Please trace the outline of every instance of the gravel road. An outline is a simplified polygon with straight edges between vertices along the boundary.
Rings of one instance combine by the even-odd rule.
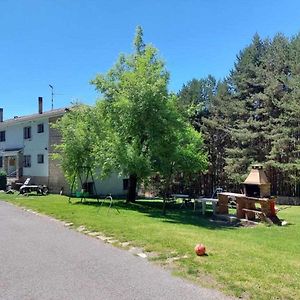
[[[36,215],[5,202],[0,201],[0,299],[32,300],[55,299],[89,299],[132,299],[190,299],[231,299],[214,290],[202,288],[181,279],[173,276],[167,271],[149,262],[145,258],[138,257],[127,251],[116,248],[98,239],[90,237],[71,229],[67,228],[60,222],[43,215]]]

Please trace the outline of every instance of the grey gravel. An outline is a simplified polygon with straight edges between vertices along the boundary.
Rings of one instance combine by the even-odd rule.
[[[174,277],[167,271],[127,251],[116,248],[98,239],[88,236],[66,227],[61,222],[57,222],[50,218],[42,215],[37,215],[7,203],[0,201],[0,299],[8,300],[13,299],[21,300],[66,299],[144,299],[230,299],[217,291],[200,287],[179,278]]]

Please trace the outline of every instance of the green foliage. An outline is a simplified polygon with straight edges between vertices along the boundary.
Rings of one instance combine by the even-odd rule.
[[[70,112],[66,113],[54,126],[60,132],[62,140],[60,144],[56,145],[56,152],[53,156],[54,158],[59,160],[67,180],[71,183],[79,174],[84,174],[87,169],[95,169],[95,160],[93,154],[94,144],[95,140],[92,128],[94,124],[93,122],[93,109],[89,106],[77,104],[71,108]],[[97,138],[101,138],[100,133]],[[96,121],[101,122],[101,119]],[[99,122],[97,125],[100,126]]]
[[[195,129],[201,132],[204,138],[205,143],[205,147],[208,153],[209,163],[209,169],[208,173],[212,178],[212,183],[213,187],[224,185],[224,180],[223,171],[225,164],[225,146],[227,145],[229,138],[229,134],[228,130],[229,126],[229,120],[233,117],[231,107],[233,103],[227,80],[217,82],[211,75],[206,78],[198,80],[194,79],[183,86],[182,90],[179,93],[178,107],[182,110],[187,111],[189,120]]]
[[[295,128],[299,128],[299,98],[297,94],[297,90],[300,82],[293,70],[294,62],[291,55],[291,49],[295,46],[288,39],[281,34],[277,34],[272,40],[261,41],[257,34],[254,38],[252,44],[242,52],[231,74],[231,81],[234,88],[233,96],[242,104],[240,107],[236,106],[235,113],[240,112],[240,117],[232,126],[230,131],[232,144],[228,147],[226,172],[232,178],[231,174],[235,175],[237,180],[241,180],[252,163],[264,163],[272,172],[281,172],[287,180],[294,176],[299,179],[299,153],[297,149],[299,145],[299,137]]]
[[[143,41],[143,33],[139,26],[134,40],[135,50],[133,54],[120,56],[116,64],[105,74],[98,75],[92,82],[104,98],[103,103],[106,113],[105,117],[108,127],[112,129],[114,138],[110,150],[110,157],[114,161],[113,165],[125,175],[134,174],[140,181],[157,172],[167,177],[174,171],[178,170],[187,171],[187,160],[193,160],[194,164],[190,166],[190,170],[202,171],[205,167],[205,156],[200,145],[202,141],[199,133],[193,132],[187,123],[182,119],[175,106],[176,96],[169,94],[167,88],[170,74],[166,71],[163,61],[159,58],[157,49],[150,45],[145,45]],[[192,151],[200,152],[193,155]],[[102,152],[101,148],[98,152]]]
[[[287,195],[295,195],[300,193],[300,123],[300,96],[299,92],[300,80],[300,35],[289,39],[279,33],[272,39],[262,40],[256,33],[251,43],[239,53],[233,69],[225,80],[216,84],[211,78],[190,81],[182,89],[179,94],[179,102],[178,106],[185,109],[191,124],[198,130],[202,132],[208,152],[210,164],[209,175],[213,186],[238,184],[242,182],[249,171],[251,164],[260,163],[265,165],[272,181],[273,193],[279,193]],[[194,108],[197,102],[198,110]]]
[[[103,95],[103,99],[99,100],[94,107],[75,105],[55,126],[60,132],[62,136],[62,143],[56,146],[57,152],[53,157],[59,159],[67,179],[71,182],[86,170],[91,169],[98,177],[102,178],[114,171],[119,172],[133,180],[142,181],[158,172],[169,182],[176,171],[190,174],[205,170],[207,164],[206,157],[202,146],[203,142],[200,134],[193,129],[180,115],[176,106],[177,97],[169,93],[167,87],[169,79],[169,74],[166,70],[163,61],[159,58],[157,49],[150,45],[145,45],[143,41],[143,30],[138,26],[134,42],[135,51],[131,55],[120,55],[116,64],[105,74],[97,75],[92,82],[98,91]],[[135,184],[128,190],[133,189],[133,199],[135,196]]]
[[[215,78],[209,74],[208,78],[200,79],[201,80],[193,79],[185,85],[181,89],[178,94],[178,105],[183,114],[186,114],[186,116],[194,127],[199,130],[201,126],[201,119],[209,114],[211,102],[216,92],[217,83]]]

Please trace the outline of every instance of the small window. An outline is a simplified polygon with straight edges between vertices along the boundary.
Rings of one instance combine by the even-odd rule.
[[[40,124],[38,124],[37,127],[37,133],[43,133],[44,131],[44,124],[42,123]]]
[[[27,168],[31,167],[31,155],[24,155],[23,160],[23,167],[27,167]]]
[[[5,137],[5,131],[0,131],[0,142],[4,142],[6,140]]]
[[[38,154],[37,157],[37,163],[39,164],[43,164],[44,162],[44,155],[42,154]]]
[[[31,137],[31,127],[30,126],[28,127],[24,127],[24,139],[30,139]]]
[[[4,157],[0,156],[0,169],[3,168],[3,158]]]

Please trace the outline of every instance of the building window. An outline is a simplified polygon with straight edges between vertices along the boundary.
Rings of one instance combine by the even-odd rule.
[[[30,139],[31,137],[31,127],[30,126],[28,127],[24,127],[24,139]]]
[[[0,142],[4,142],[6,140],[5,137],[5,131],[0,131]]]
[[[31,167],[31,155],[24,155],[23,160],[23,167],[29,167],[27,168]]]
[[[38,164],[43,164],[44,162],[44,155],[42,154],[38,154],[37,156],[37,160]]]
[[[42,123],[40,124],[38,124],[37,127],[37,133],[43,133],[44,131],[44,124]]]
[[[3,168],[3,158],[4,157],[0,156],[0,169]]]

